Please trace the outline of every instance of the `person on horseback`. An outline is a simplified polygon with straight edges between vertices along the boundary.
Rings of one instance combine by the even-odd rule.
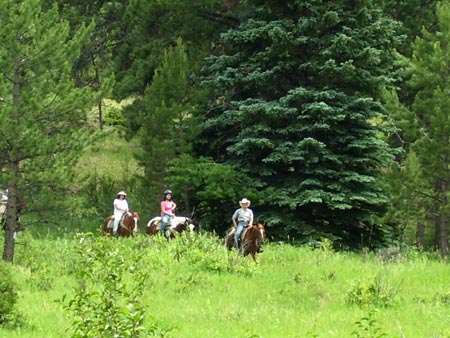
[[[235,211],[232,217],[232,221],[234,226],[236,230],[234,236],[234,245],[239,252],[240,244],[240,238],[243,231],[246,227],[253,224],[253,211],[249,207],[251,203],[247,198],[243,198],[239,203],[241,207]]]
[[[175,217],[174,210],[176,207],[176,203],[172,201],[172,191],[170,190],[165,190],[163,194],[164,194],[164,198],[161,202],[160,204],[161,208],[161,225],[160,232],[163,236],[164,235],[166,227],[169,222],[171,218]]]
[[[120,191],[117,195],[117,196],[114,200],[113,204],[114,210],[114,219],[113,232],[113,236],[117,236],[118,226],[119,228],[119,223],[123,216],[123,215],[129,211],[129,208],[128,203],[126,199],[126,194],[124,191]]]

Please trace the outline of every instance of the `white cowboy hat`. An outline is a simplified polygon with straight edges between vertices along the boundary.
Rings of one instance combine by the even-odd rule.
[[[121,191],[117,193],[117,196],[121,195],[126,196],[127,194],[123,191]]]
[[[242,204],[248,204],[247,206],[249,207],[251,203],[250,200],[246,199],[248,198],[244,198],[240,201],[239,202],[239,203],[242,208]]]

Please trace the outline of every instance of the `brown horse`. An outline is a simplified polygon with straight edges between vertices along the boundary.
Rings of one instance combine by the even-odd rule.
[[[127,237],[134,236],[138,232],[138,228],[140,217],[138,212],[129,212],[124,214],[119,222],[118,235],[122,237]],[[105,219],[103,227],[103,233],[113,235],[113,230],[114,214]]]
[[[258,222],[260,223],[255,223],[251,226],[247,227],[241,234],[241,240],[240,244],[239,251],[244,256],[251,254],[252,258],[257,264],[258,262],[256,254],[263,252],[262,245],[265,240],[265,227],[264,223]],[[234,236],[236,228],[232,227],[231,229],[227,231],[225,242],[227,249],[230,250],[234,247]]]
[[[170,223],[166,227],[165,236],[168,240],[174,238],[177,233],[181,233],[185,231],[194,231],[195,226],[190,218],[182,216],[176,216],[170,220]],[[162,217],[158,216],[153,218],[147,223],[146,232],[149,235],[154,235],[160,233],[161,223],[161,218]]]

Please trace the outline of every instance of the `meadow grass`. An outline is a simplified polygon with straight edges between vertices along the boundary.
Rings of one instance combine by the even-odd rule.
[[[250,258],[237,256],[234,251],[228,253],[219,238],[204,233],[189,237],[182,237],[168,243],[160,238],[141,235],[131,239],[110,239],[109,248],[116,248],[131,261],[134,255],[142,255],[143,261],[140,268],[146,271],[145,291],[140,301],[145,305],[145,325],[159,328],[155,336],[192,338],[205,337],[290,337],[382,337],[414,337],[450,338],[450,278],[447,261],[417,253],[388,260],[373,254],[339,253],[326,249],[313,249],[309,247],[296,247],[286,244],[268,243],[257,266]],[[15,263],[13,267],[15,282],[19,292],[18,311],[22,318],[20,326],[0,328],[0,337],[29,338],[70,337],[73,315],[63,305],[62,298],[70,299],[77,284],[77,274],[84,264],[76,252],[78,239],[33,238],[30,234],[24,234],[17,246]],[[96,245],[96,237],[91,235],[92,245]]]
[[[126,176],[133,177],[133,175],[142,174],[142,169],[140,169],[135,158],[135,154],[139,148],[137,142],[134,140],[128,142],[119,136],[118,133],[110,128],[106,128],[102,135],[104,136],[95,143],[91,145],[85,150],[76,167],[76,171],[82,175],[87,173],[91,174],[95,174],[101,177],[104,176],[113,178]]]

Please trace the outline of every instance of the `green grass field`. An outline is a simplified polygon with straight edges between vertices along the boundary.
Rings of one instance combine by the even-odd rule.
[[[291,246],[286,244],[268,243],[258,266],[249,258],[226,252],[219,238],[209,235],[180,238],[168,243],[157,237],[150,238],[143,235],[130,239],[117,239],[89,236],[84,239],[82,254],[79,249],[80,239],[37,239],[25,234],[18,242],[13,274],[19,293],[18,311],[20,315],[19,326],[0,327],[0,337],[29,338],[71,337],[72,322],[77,316],[64,305],[74,296],[80,281],[77,276],[96,260],[88,253],[96,251],[99,265],[82,284],[86,287],[85,301],[94,301],[92,290],[104,292],[111,286],[106,278],[121,263],[125,274],[123,288],[132,287],[139,276],[145,276],[140,285],[144,293],[134,301],[142,304],[143,326],[151,332],[148,336],[191,338],[206,337],[340,337],[420,337],[439,338],[450,337],[450,276],[447,262],[423,254],[413,253],[400,258],[373,254],[337,253],[330,250]],[[105,255],[114,251],[113,264]],[[132,265],[139,260],[139,265]]]

